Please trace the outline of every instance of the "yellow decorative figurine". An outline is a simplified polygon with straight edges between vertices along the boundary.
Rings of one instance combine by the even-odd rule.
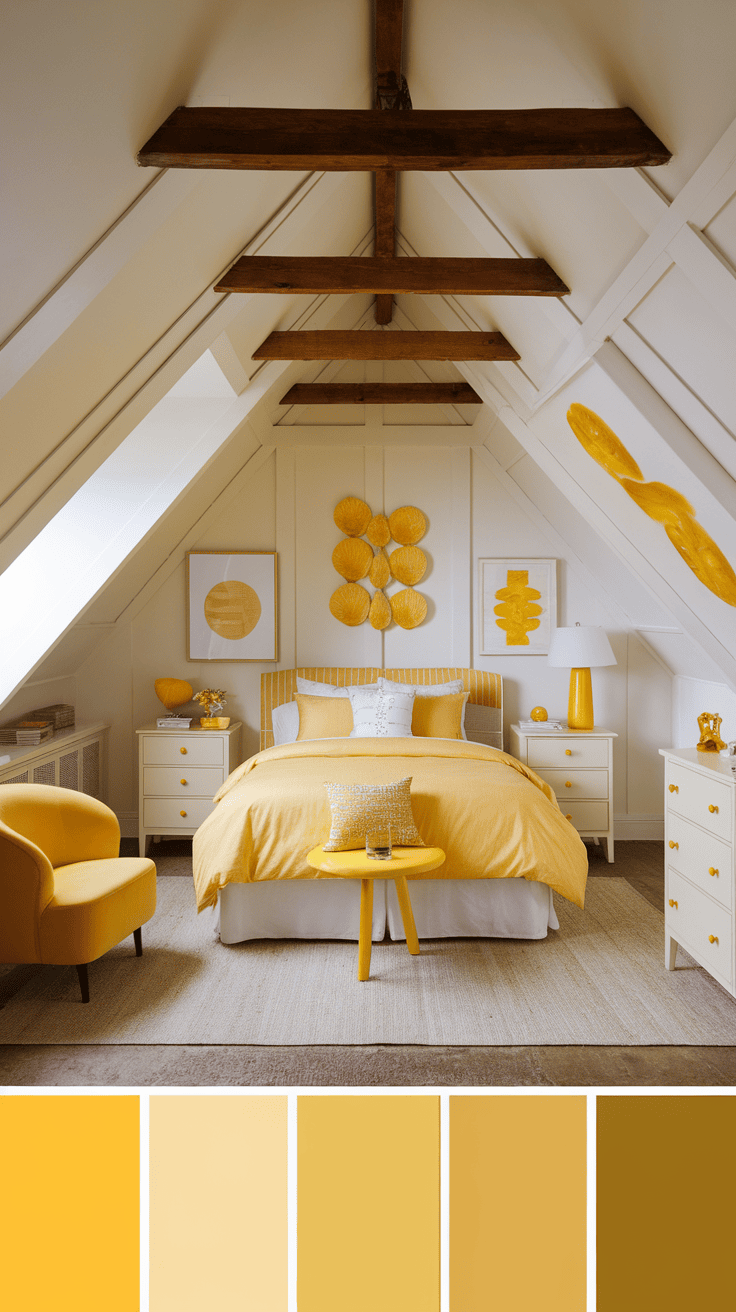
[[[537,722],[545,722],[548,718],[547,710],[543,706],[538,706],[533,708],[530,714],[531,720]]]
[[[698,751],[718,752],[726,749],[727,745],[720,737],[720,728],[723,718],[717,714],[703,712],[697,718],[700,731],[700,739],[696,746]]]

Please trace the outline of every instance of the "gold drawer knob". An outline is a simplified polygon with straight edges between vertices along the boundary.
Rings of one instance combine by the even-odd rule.
[[[571,749],[565,749],[565,754],[566,756],[570,756],[573,754],[572,753]]]
[[[566,781],[565,783],[565,787],[567,788],[571,788],[572,787],[572,783],[570,781]]]
[[[710,876],[718,876],[719,872],[718,868],[710,867],[708,871]]]
[[[670,784],[669,789],[670,793],[677,793],[679,792],[679,788],[678,786],[674,784]]]
[[[669,840],[669,845],[670,849],[679,849],[679,843],[673,840]]]
[[[676,909],[678,908],[678,904],[677,900],[669,899],[669,903],[670,907],[674,907]]]
[[[708,809],[711,814],[716,813],[718,813],[718,806],[712,805],[713,804],[709,805]]]
[[[185,810],[181,810],[180,812],[180,816],[182,817],[186,817],[187,813]]]
[[[185,747],[181,747],[180,749],[180,753],[183,754],[187,754],[187,750]]]
[[[572,815],[567,813],[566,818],[567,819],[570,821],[572,820]]]
[[[188,781],[184,778],[183,777],[180,781],[181,785],[187,785],[187,783]]]
[[[714,943],[718,943],[718,938],[717,936],[709,935],[708,937],[708,941],[712,944]]]

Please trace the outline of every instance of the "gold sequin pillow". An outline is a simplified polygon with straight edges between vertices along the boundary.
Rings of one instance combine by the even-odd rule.
[[[328,841],[324,845],[324,851],[349,851],[364,848],[367,830],[390,824],[392,844],[396,846],[420,847],[425,845],[415,826],[411,805],[410,786],[412,781],[411,777],[383,785],[325,782],[331,809],[331,828]]]

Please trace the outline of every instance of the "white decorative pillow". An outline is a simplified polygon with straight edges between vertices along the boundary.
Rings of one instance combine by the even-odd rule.
[[[272,708],[272,723],[274,743],[275,746],[292,743],[297,740],[299,729],[299,712],[296,700]]]
[[[349,851],[364,848],[366,831],[390,824],[392,845],[397,846],[424,847],[424,843],[415,825],[411,805],[410,786],[413,781],[409,778],[383,785],[325,782],[331,809],[331,830],[328,840],[324,845],[324,851]]]
[[[396,691],[408,691],[413,687],[417,697],[428,696],[441,696],[455,694],[464,691],[463,679],[452,680],[441,684],[430,684],[416,685],[394,681],[381,676],[378,681],[378,686],[387,690]]]
[[[413,688],[397,692],[359,687],[350,687],[348,691],[353,713],[354,726],[350,736],[355,737],[405,737],[412,736],[411,723],[415,693]]]
[[[297,693],[325,697],[348,697],[348,688],[310,680],[297,675]],[[371,689],[377,689],[378,684],[359,685]]]

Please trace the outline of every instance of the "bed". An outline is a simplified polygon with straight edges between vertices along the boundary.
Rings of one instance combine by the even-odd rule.
[[[306,853],[325,838],[330,826],[325,780],[387,781],[412,775],[412,802],[417,825],[426,843],[444,848],[448,859],[435,875],[411,882],[411,896],[419,937],[477,936],[540,939],[557,926],[553,890],[582,906],[588,865],[583,843],[559,810],[551,789],[532,771],[502,751],[502,689],[500,676],[483,671],[449,668],[390,670],[330,667],[280,671],[261,676],[261,751],[234,771],[217,796],[217,806],[194,837],[194,876],[199,910],[212,909],[220,939],[226,943],[265,938],[348,939],[358,938],[359,888],[352,882],[322,878],[306,863]],[[272,712],[294,700],[298,677],[340,687],[373,684],[381,676],[402,684],[439,685],[458,678],[468,695],[465,717],[466,741],[434,738],[324,739],[274,745]],[[376,881],[372,939],[403,939],[403,926],[391,881]]]

